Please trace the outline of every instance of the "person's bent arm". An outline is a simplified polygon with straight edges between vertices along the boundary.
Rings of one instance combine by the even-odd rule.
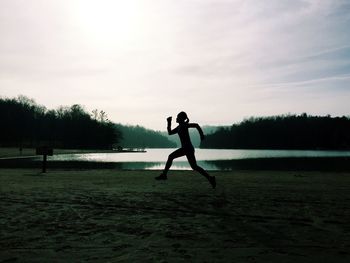
[[[200,135],[201,140],[203,140],[205,137],[203,132],[200,126],[196,123],[190,123],[189,126],[191,128],[196,128],[198,131]]]
[[[177,129],[176,128],[172,130],[171,127],[171,125],[172,117],[168,117],[167,120],[167,130],[169,135],[172,135],[177,133]]]

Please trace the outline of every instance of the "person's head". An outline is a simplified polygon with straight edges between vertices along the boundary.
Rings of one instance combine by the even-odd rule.
[[[189,121],[189,120],[186,113],[183,111],[181,112],[177,115],[176,122],[180,124],[183,123],[188,123]]]

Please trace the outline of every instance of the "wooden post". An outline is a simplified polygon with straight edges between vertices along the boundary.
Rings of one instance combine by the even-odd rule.
[[[47,154],[44,154],[43,156],[43,160],[42,173],[46,173],[46,168],[47,158]]]
[[[53,149],[45,146],[43,147],[37,147],[36,150],[36,154],[39,155],[43,155],[42,172],[42,173],[46,173],[47,161],[47,157],[48,155],[51,156],[53,155]]]

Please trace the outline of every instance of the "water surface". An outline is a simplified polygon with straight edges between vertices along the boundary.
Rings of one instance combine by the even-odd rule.
[[[217,166],[217,161],[249,159],[272,158],[292,158],[315,157],[350,157],[350,151],[326,151],[304,150],[253,150],[231,149],[196,149],[195,154],[199,165],[208,170],[220,170],[221,168]],[[117,152],[113,153],[98,153],[76,154],[67,154],[55,155],[49,158],[49,160],[58,161],[77,161],[100,162],[111,162],[120,163],[124,169],[163,169],[168,156],[171,152],[175,150],[174,148],[166,149],[146,149],[145,153],[141,152],[137,153],[121,153]],[[172,168],[178,170],[187,170],[191,168],[187,162],[186,156],[181,158],[175,159]]]

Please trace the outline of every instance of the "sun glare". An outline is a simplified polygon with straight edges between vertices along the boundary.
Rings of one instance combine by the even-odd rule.
[[[140,1],[130,0],[126,1],[114,0],[80,0],[78,6],[77,17],[79,26],[86,37],[96,45],[103,47],[114,46],[123,47],[129,44],[130,42],[135,41],[139,34],[142,33],[142,28],[143,13]]]

